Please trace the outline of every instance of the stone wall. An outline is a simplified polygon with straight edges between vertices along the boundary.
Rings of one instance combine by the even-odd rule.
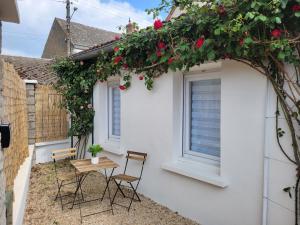
[[[26,93],[27,101],[28,119],[28,140],[29,144],[35,144],[35,138],[36,126],[35,119],[36,115],[35,110],[35,85],[37,85],[33,82],[26,82]]]

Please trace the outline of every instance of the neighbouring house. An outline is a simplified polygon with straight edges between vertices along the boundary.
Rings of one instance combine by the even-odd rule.
[[[70,28],[71,42],[71,51],[73,54],[89,48],[115,39],[115,36],[119,36],[120,34],[93,27],[87,26],[79,23],[71,22]],[[48,38],[43,51],[42,58],[53,58],[61,56],[67,56],[66,29],[66,21],[59,18],[55,18],[52,25]]]
[[[56,91],[53,86],[57,80],[56,74],[52,71],[51,66],[52,61],[48,59],[42,59],[14,56],[0,55],[0,120],[11,124],[11,146],[4,151],[4,164],[0,162],[0,165],[4,165],[4,169],[6,184],[6,189],[9,194],[6,194],[6,201],[10,203],[8,207],[8,211],[7,224],[22,225],[29,183],[30,172],[33,161],[41,162],[41,155],[43,155],[51,149],[64,148],[70,146],[70,142],[67,136],[68,123],[66,110],[60,107],[62,98]],[[1,225],[6,223],[0,223]]]
[[[170,71],[165,75],[158,78],[152,91],[147,91],[143,83],[137,77],[133,78],[131,87],[125,91],[119,91],[120,80],[115,77],[105,82],[97,82],[94,88],[93,101],[95,111],[93,140],[104,147],[106,155],[122,165],[127,150],[145,151],[149,154],[139,192],[179,213],[198,222],[202,225],[273,225],[294,224],[294,201],[282,190],[288,186],[293,186],[295,166],[288,161],[281,152],[276,139],[275,115],[276,111],[276,95],[266,78],[251,68],[230,59],[196,66],[188,72],[179,71],[175,72]],[[116,43],[110,42],[72,55],[74,60],[95,60],[100,51],[112,51]],[[292,150],[289,146],[289,137],[285,136],[280,140],[289,150],[288,154],[292,154]],[[279,126],[286,130],[285,118],[280,116]]]
[[[9,197],[11,197],[12,196],[8,193],[12,193],[8,190],[6,190],[6,186],[4,170],[5,170],[4,166],[4,153],[2,148],[1,150],[1,144],[0,147],[0,224],[11,224],[12,222],[12,215],[11,204],[9,205],[5,204],[9,202]],[[2,0],[0,3],[0,53],[1,55],[2,43],[2,21],[8,22],[19,23],[20,21],[19,13],[17,4],[16,0]],[[1,101],[2,102],[3,100],[1,94],[0,97],[0,119],[2,120],[1,115],[3,110]],[[1,132],[0,134],[0,141],[1,139]],[[0,76],[0,81],[3,81],[2,80]]]

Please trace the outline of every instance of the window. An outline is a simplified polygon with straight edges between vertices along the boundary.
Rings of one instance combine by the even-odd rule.
[[[118,85],[109,85],[108,90],[108,122],[109,120],[108,129],[108,139],[111,140],[119,140],[120,138],[120,91]]]
[[[221,95],[221,79],[204,79],[198,76],[186,76],[184,88],[185,88],[184,99],[184,115],[183,150],[183,156],[189,158],[201,157],[219,162],[220,160],[220,117]]]

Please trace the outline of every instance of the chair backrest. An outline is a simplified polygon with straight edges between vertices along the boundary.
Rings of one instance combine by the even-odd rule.
[[[76,148],[70,148],[66,149],[54,150],[52,152],[52,158],[54,162],[54,163],[58,160],[66,159],[68,158],[75,157],[76,155]]]
[[[70,158],[76,157],[77,154],[76,153],[77,149],[75,148],[66,148],[68,149],[53,150],[52,153],[52,157],[54,164],[54,168],[56,176],[57,176],[58,172],[58,167],[57,169],[56,161],[62,160]]]
[[[124,171],[124,175],[126,173],[128,162],[128,160],[134,160],[142,162],[142,165],[140,173],[139,179],[141,179],[142,175],[145,162],[147,158],[147,153],[138,152],[132,151],[127,151],[126,162]]]

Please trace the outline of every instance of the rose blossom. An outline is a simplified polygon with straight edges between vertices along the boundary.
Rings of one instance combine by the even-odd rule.
[[[121,90],[126,90],[126,86],[124,85],[120,85],[119,88]]]
[[[155,19],[154,25],[154,29],[157,30],[163,27],[163,24],[161,20],[157,19],[156,21]]]
[[[115,56],[114,63],[117,64],[121,61],[123,57],[121,56],[117,56],[116,58]]]
[[[205,41],[205,38],[202,37],[200,38],[196,41],[196,46],[197,48],[201,48],[203,45]]]
[[[271,35],[275,38],[279,38],[280,37],[282,32],[281,31],[280,29],[274,29],[271,33]]]

